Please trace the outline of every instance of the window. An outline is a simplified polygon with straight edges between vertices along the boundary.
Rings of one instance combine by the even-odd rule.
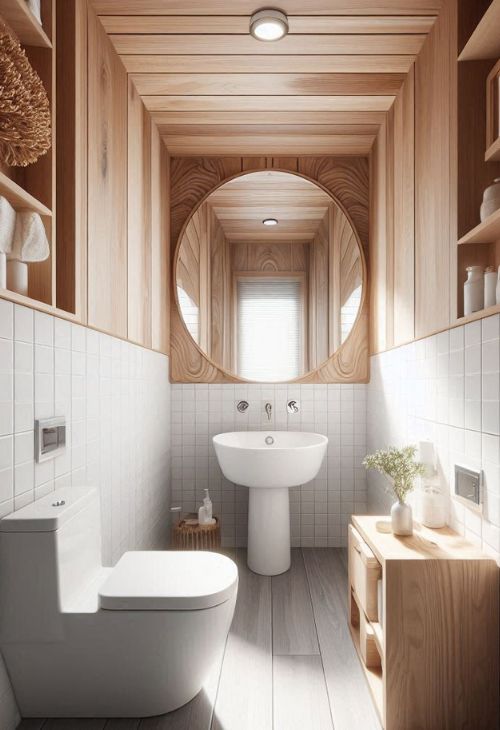
[[[286,381],[299,377],[303,372],[304,329],[303,282],[300,277],[240,277],[236,279],[237,293],[237,311],[236,318],[237,338],[237,372],[240,376],[251,380],[268,381]]]
[[[351,294],[350,296],[341,308],[341,343],[345,342],[351,331],[358,314],[361,302],[362,290],[362,285],[360,284]]]
[[[179,304],[183,320],[190,334],[195,341],[195,342],[199,344],[199,308],[193,301],[181,286],[177,286],[177,291]]]

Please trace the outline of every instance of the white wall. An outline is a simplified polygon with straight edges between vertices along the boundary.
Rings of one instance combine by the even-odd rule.
[[[454,528],[498,560],[500,556],[500,315],[494,316],[440,333],[371,358],[371,380],[368,390],[367,444],[369,452],[392,445],[402,445],[428,438],[434,442],[439,460],[439,469],[444,490],[449,496],[454,488],[454,467],[456,463],[484,471],[484,503],[482,516],[449,497],[449,521]],[[368,504],[371,513],[385,513],[393,500],[384,491],[384,478],[370,471],[368,479]]]
[[[245,546],[247,537],[248,489],[231,484],[222,476],[212,444],[212,436],[221,432],[264,429],[316,431],[329,437],[328,455],[318,476],[314,481],[291,491],[291,529],[293,545],[311,547],[341,546],[346,544],[348,524],[352,513],[366,512],[366,473],[360,463],[366,452],[366,385],[239,385],[172,385],[172,504],[180,505],[186,511],[197,509],[204,495],[203,489],[209,487],[215,513],[221,517],[223,545],[228,546]],[[299,414],[287,415],[286,404],[292,398],[300,403]],[[273,421],[269,423],[263,407],[267,400],[273,405]],[[238,400],[247,400],[250,406],[244,415],[236,410]]]
[[[30,309],[0,300],[0,517],[61,486],[90,484],[99,486],[101,496],[104,564],[112,566],[125,550],[166,547],[168,537],[170,486],[170,390],[167,357],[132,344]],[[67,420],[67,450],[62,457],[40,464],[34,462],[34,418],[65,415]],[[18,720],[16,707],[4,668],[0,665],[0,727],[5,730],[15,727]]]

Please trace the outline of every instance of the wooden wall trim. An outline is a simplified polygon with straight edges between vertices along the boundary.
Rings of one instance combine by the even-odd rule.
[[[302,158],[257,158],[228,157],[224,158],[171,158],[171,240],[177,242],[171,261],[172,269],[171,304],[171,379],[175,382],[205,382],[209,383],[242,382],[240,378],[218,366],[197,347],[188,333],[179,313],[176,295],[175,276],[175,261],[182,231],[193,211],[221,184],[245,172],[272,169],[294,172],[320,185],[340,206],[351,221],[359,239],[362,256],[364,280],[367,281],[368,221],[369,172],[367,158],[338,157]],[[368,308],[367,287],[365,285],[360,313],[350,336],[338,351],[322,366],[296,380],[303,383],[367,382],[369,377],[368,346]]]

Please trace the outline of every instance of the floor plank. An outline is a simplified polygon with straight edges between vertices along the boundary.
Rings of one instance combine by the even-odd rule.
[[[246,551],[238,550],[234,554],[239,570],[239,584],[237,605],[233,622],[227,643],[211,730],[272,730],[272,678],[271,579],[251,572],[246,565]]]
[[[292,563],[290,571],[272,578],[273,634],[273,655],[310,655],[319,654],[318,642],[308,583],[301,549],[293,549],[292,554]]]
[[[347,621],[347,580],[345,568],[341,558],[337,551],[320,549],[304,549],[303,553],[307,575],[309,582],[320,647],[335,730],[352,730],[357,727],[366,730],[380,730],[380,725],[359,660],[350,636]]]
[[[333,726],[321,657],[317,656],[275,656],[273,663],[274,697],[274,730],[333,730]]]

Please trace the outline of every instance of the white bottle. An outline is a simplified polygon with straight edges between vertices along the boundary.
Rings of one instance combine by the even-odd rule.
[[[481,266],[471,266],[466,269],[468,277],[464,285],[464,316],[467,316],[484,308],[484,289],[483,270]]]
[[[496,288],[496,304],[499,305],[500,303],[500,265],[498,268],[498,274]]]
[[[488,266],[485,271],[484,278],[484,308],[495,306],[496,302],[496,292],[498,277],[497,273],[495,271],[493,266]]]
[[[204,508],[205,514],[205,524],[214,524],[215,520],[213,517],[213,509],[212,502],[209,495],[209,489],[204,489],[206,495],[203,501]]]
[[[198,521],[200,525],[208,524],[207,523],[206,512],[205,507],[204,505],[201,505],[198,511]]]

